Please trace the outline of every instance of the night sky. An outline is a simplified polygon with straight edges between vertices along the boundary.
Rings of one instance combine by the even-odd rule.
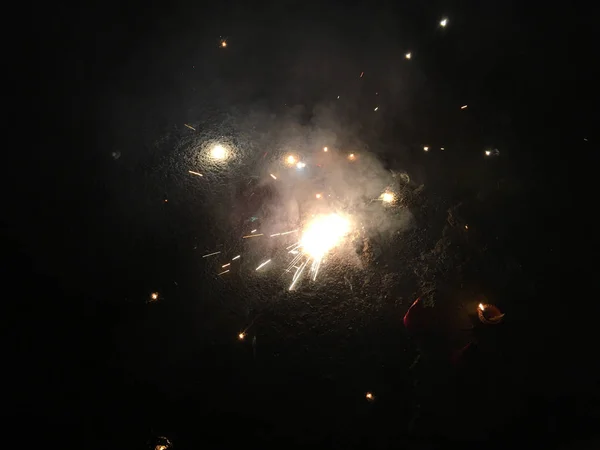
[[[597,150],[596,28],[591,9],[507,1],[355,2],[351,4],[298,2],[173,2],[98,2],[76,7],[49,5],[34,13],[33,96],[20,142],[39,135],[38,146],[12,153],[19,178],[9,192],[8,230],[16,255],[8,272],[31,274],[21,288],[9,288],[17,305],[10,340],[19,370],[13,381],[28,386],[15,392],[15,407],[3,413],[57,428],[84,430],[83,448],[155,449],[158,437],[167,437],[175,448],[430,448],[533,445],[549,448],[585,448],[599,417],[597,381],[581,309],[594,301],[593,282],[569,281],[588,276],[593,257],[583,229],[592,215],[593,155]],[[269,234],[303,227],[313,211],[342,212],[354,218],[352,230],[328,257],[315,282],[306,278],[290,291],[283,249],[295,240]],[[415,333],[404,326],[403,317],[417,297],[427,304],[425,322]],[[477,303],[495,304],[506,314],[501,324],[486,325],[477,320]],[[228,160],[210,159],[215,143],[227,147]],[[292,152],[306,167],[285,167],[284,159]],[[381,201],[383,191],[395,194],[392,205]],[[264,232],[264,236],[245,240],[242,236]],[[586,212],[571,212],[586,203]]]

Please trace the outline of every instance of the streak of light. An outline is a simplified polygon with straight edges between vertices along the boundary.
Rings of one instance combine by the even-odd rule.
[[[191,174],[196,175],[202,177],[203,177],[203,174],[193,171],[189,170],[191,171],[187,171]]]
[[[282,232],[281,235],[285,235],[293,233],[299,231],[297,228],[296,230],[286,231],[287,232]]]
[[[183,125],[190,129],[194,131],[196,131],[196,129],[190,125],[186,124]]]
[[[275,180],[277,180],[277,177],[275,175],[271,174],[269,175]]]
[[[254,234],[242,236],[243,239],[245,239],[257,237],[263,236],[262,232],[261,234]]]
[[[251,230],[251,234],[255,233],[257,230],[258,229],[253,229],[255,230]]]
[[[295,274],[294,275],[291,285],[290,285],[288,290],[293,290],[304,269],[308,262],[308,260],[303,263],[303,265],[298,269],[297,269]]]
[[[446,149],[443,147],[441,147],[440,150],[443,151]]]
[[[483,310],[485,309],[483,304],[481,302],[478,306],[478,307],[481,311],[485,311]]]
[[[448,19],[447,18],[443,18],[440,22],[440,26],[442,27],[446,27],[448,22]]]
[[[225,268],[231,265],[231,263],[227,263],[227,264],[222,265],[222,268]]]
[[[362,78],[364,74],[364,70],[363,73],[362,71],[359,78]]]
[[[255,270],[257,271],[263,267],[271,261],[271,259],[268,260],[260,264]]]
[[[405,58],[409,60],[410,60],[412,56],[410,52],[409,52],[405,54]]]
[[[229,268],[228,270],[226,270],[217,274],[219,276],[224,274],[230,272]]]
[[[464,105],[459,108],[462,110],[467,109],[468,105]]]
[[[239,255],[235,256],[233,259],[232,257],[232,261],[235,260],[239,259],[241,256],[242,255]]]
[[[286,248],[286,249],[290,249],[290,248],[299,246],[301,244],[299,243],[296,243],[292,244],[287,247]]]
[[[319,260],[314,260],[312,265],[311,270],[313,272],[313,276],[312,280],[315,281],[318,274],[319,269],[322,261],[322,259],[317,259]]]
[[[280,233],[274,233],[276,234],[271,234],[270,237],[274,237],[279,236],[282,234]]]
[[[291,268],[295,267],[296,263],[301,259],[303,255],[296,255],[293,259],[288,266],[285,271],[288,272],[292,269]]]
[[[374,108],[374,111],[377,111],[378,110],[378,106]]]
[[[211,256],[216,255],[221,253],[221,251],[217,251],[217,252],[207,254],[202,256],[204,258]]]
[[[324,152],[328,152],[328,147],[324,147],[323,150]]]
[[[423,149],[426,153],[429,149],[429,147],[428,146],[424,146]]]

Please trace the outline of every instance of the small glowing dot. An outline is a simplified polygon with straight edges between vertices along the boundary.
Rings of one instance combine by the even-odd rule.
[[[440,21],[440,26],[442,27],[446,27],[448,22],[448,20],[449,19],[445,18]]]
[[[222,48],[226,48],[227,46],[227,42],[226,40],[222,40],[221,42],[221,46]]]
[[[439,149],[443,151],[446,149],[443,147],[442,147]]]
[[[155,293],[151,293],[150,299],[154,301],[158,299],[159,295],[159,293],[157,292],[153,292]]]
[[[354,160],[356,158],[355,155],[356,154],[351,153],[350,155],[349,153],[348,159],[350,160]]]
[[[405,54],[405,58],[410,60],[412,55],[411,54],[410,52],[409,52]]]
[[[486,156],[490,156],[491,155],[491,151],[490,150],[486,150],[485,153]]]
[[[167,203],[168,201],[168,199],[164,199],[164,203]]]
[[[367,400],[372,401],[374,398],[373,394],[371,392],[367,392],[365,396]]]
[[[377,111],[378,109],[378,107],[376,107],[375,106],[374,111]]]
[[[295,163],[296,161],[295,157],[292,155],[288,155],[286,159],[286,162],[291,165]]]
[[[429,149],[429,147],[428,146],[424,146],[423,149],[426,153]]]
[[[324,147],[323,150],[324,152],[328,152],[328,147]]]
[[[296,165],[296,166],[298,169],[302,169],[307,165],[303,162],[298,162]]]
[[[340,99],[340,96],[338,94],[337,99]]]
[[[244,340],[246,335],[244,332],[240,332],[238,335],[238,339],[240,340]]]
[[[469,229],[468,225],[465,225],[465,230],[468,230]]]
[[[316,197],[317,199],[321,199],[322,198],[322,194],[318,193],[317,192]]]
[[[478,306],[478,307],[481,311],[485,311],[483,310],[485,309],[483,304],[481,302]]]

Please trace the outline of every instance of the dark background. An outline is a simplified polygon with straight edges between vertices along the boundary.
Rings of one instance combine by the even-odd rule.
[[[13,392],[17,405],[5,414],[57,427],[71,426],[85,430],[84,448],[143,448],[151,437],[165,435],[179,448],[266,447],[422,448],[472,444],[561,446],[594,437],[598,410],[593,355],[584,316],[592,316],[594,293],[587,278],[594,258],[579,241],[593,209],[573,213],[593,186],[592,154],[596,150],[593,12],[572,4],[525,6],[520,2],[360,2],[348,6],[286,1],[274,3],[92,3],[82,7],[51,5],[33,11],[31,72],[34,97],[28,107],[39,141],[37,147],[11,156],[28,177],[16,179],[7,228],[18,253],[10,269],[32,275],[18,292],[18,313],[11,316],[17,371],[13,382],[27,387]],[[389,168],[404,169],[427,188],[426,198],[441,212],[416,216],[423,230],[444,222],[446,208],[461,202],[467,204],[464,221],[480,224],[478,238],[468,244],[465,283],[493,292],[507,312],[507,322],[491,336],[479,337],[489,348],[468,368],[458,373],[431,363],[414,372],[409,368],[417,351],[400,322],[411,301],[371,310],[348,306],[348,315],[361,315],[360,326],[330,319],[341,313],[332,292],[317,293],[334,299],[313,314],[302,309],[303,299],[284,307],[229,288],[216,288],[207,273],[198,273],[198,256],[190,254],[191,242],[209,249],[211,244],[195,238],[205,200],[197,200],[197,217],[180,205],[196,194],[166,175],[157,183],[174,142],[153,145],[175,126],[212,120],[224,111],[260,109],[280,116],[292,105],[304,105],[303,120],[309,124],[316,108],[338,97],[337,114]],[[253,357],[250,341],[239,343],[235,334],[255,318],[259,357]],[[522,268],[518,277],[506,277],[496,261],[510,259]],[[148,306],[147,294],[156,288],[166,301]],[[486,160],[481,153],[487,147],[500,149],[499,158]],[[423,154],[423,142],[447,152]],[[508,192],[480,197],[501,183]],[[377,394],[375,403],[364,401],[367,389]],[[442,16],[450,18],[446,30],[436,26]],[[487,244],[492,257],[475,256]],[[403,289],[407,296],[419,291],[416,285]],[[219,48],[220,37],[227,38],[228,49]],[[113,150],[123,154],[117,162],[110,157]]]

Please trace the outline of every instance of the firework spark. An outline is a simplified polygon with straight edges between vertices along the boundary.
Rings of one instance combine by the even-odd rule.
[[[260,264],[255,270],[257,271],[266,265],[270,262],[271,262],[271,259],[268,260]]]
[[[189,170],[188,172],[191,174],[198,176],[203,177],[203,174],[193,171]]]
[[[289,290],[293,290],[300,279],[306,267],[310,263],[309,271],[312,281],[316,280],[320,268],[324,257],[327,254],[341,243],[350,230],[350,222],[345,218],[337,214],[330,214],[318,216],[308,223],[299,242],[288,247],[289,248],[294,247],[288,252],[295,255],[288,267],[286,271],[288,271],[292,268],[296,268]],[[295,251],[300,249],[300,253]],[[296,263],[300,263],[299,267]]]
[[[219,251],[211,253],[201,256],[204,258],[216,255],[222,253]]]

